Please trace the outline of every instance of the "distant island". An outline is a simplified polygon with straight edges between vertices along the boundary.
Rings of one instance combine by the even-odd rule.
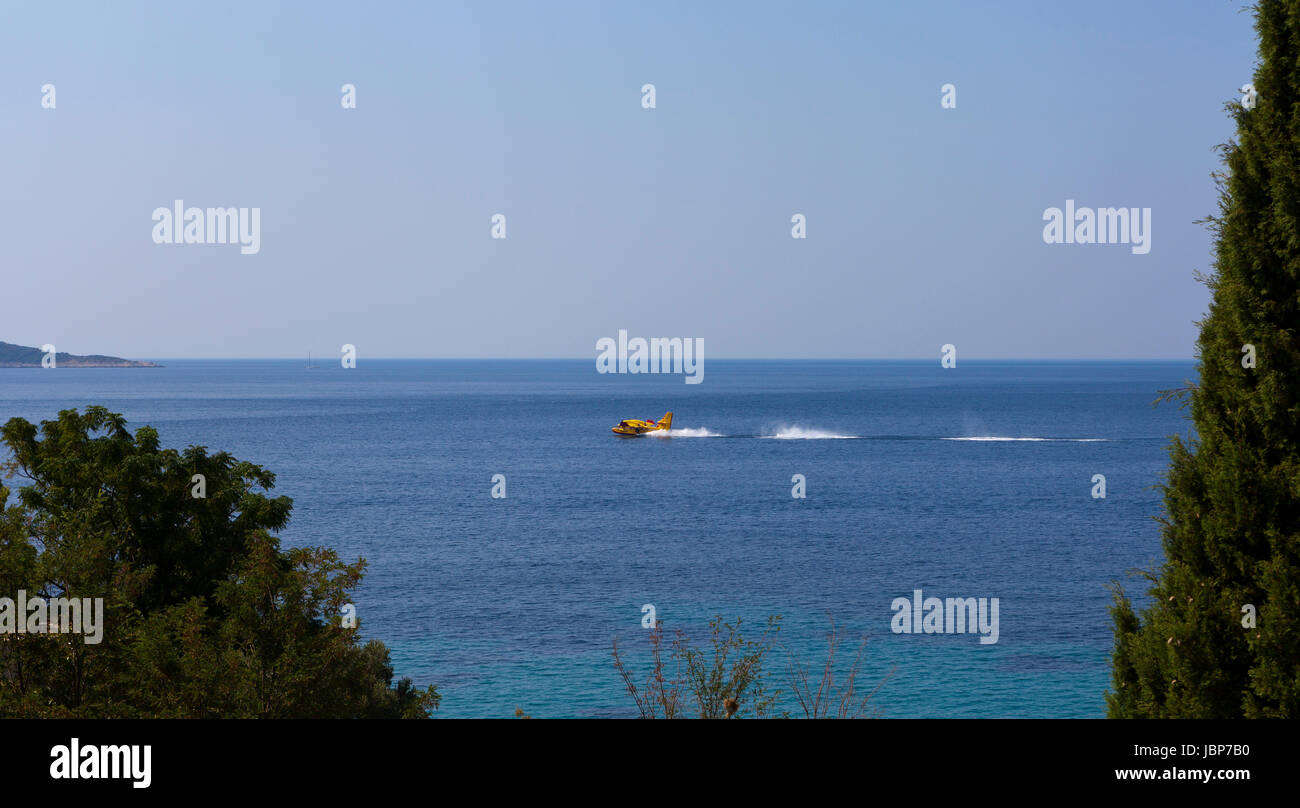
[[[56,352],[55,357],[55,367],[110,367],[117,368],[140,367],[162,367],[152,362],[134,361],[116,357],[101,355],[75,355],[64,352]],[[0,341],[0,368],[17,368],[42,367],[42,360],[45,356],[45,352],[33,347],[20,346]]]

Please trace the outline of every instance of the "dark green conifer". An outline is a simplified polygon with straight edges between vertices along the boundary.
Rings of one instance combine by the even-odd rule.
[[[1236,100],[1228,106],[1237,123],[1237,137],[1222,148],[1226,171],[1215,175],[1220,192],[1220,212],[1207,220],[1217,240],[1214,273],[1205,279],[1213,294],[1198,340],[1199,382],[1185,393],[1196,435],[1171,444],[1171,466],[1165,486],[1164,564],[1154,577],[1150,603],[1139,614],[1122,592],[1116,592],[1113,691],[1107,695],[1111,717],[1300,717],[1300,0],[1261,0],[1254,9],[1261,58],[1252,83],[1257,94],[1253,108]]]

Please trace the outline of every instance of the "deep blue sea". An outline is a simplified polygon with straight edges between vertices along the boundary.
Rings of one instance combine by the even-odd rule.
[[[285,544],[332,546],[346,559],[366,557],[370,569],[355,598],[363,632],[389,645],[398,674],[440,687],[445,717],[511,717],[517,707],[535,717],[633,716],[636,712],[610,660],[614,636],[645,674],[642,605],[652,604],[666,628],[698,633],[710,615],[740,617],[757,628],[769,614],[782,615],[784,643],[813,663],[824,651],[828,620],[869,643],[859,685],[870,689],[890,674],[872,702],[886,717],[1102,717],[1109,680],[1109,582],[1120,580],[1137,596],[1145,587],[1128,572],[1159,563],[1160,491],[1169,436],[1191,429],[1178,405],[1151,406],[1158,393],[1195,376],[1192,362],[977,362],[943,370],[937,362],[708,360],[703,384],[685,384],[682,376],[597,374],[593,361],[363,360],[353,369],[291,361],[164,360],[163,369],[0,369],[0,418],[51,419],[60,409],[100,404],[157,429],[168,446],[203,445],[270,468],[295,506]],[[926,597],[999,597],[999,642],[980,645],[977,635],[893,634],[891,602],[917,589]],[[656,419],[672,409],[676,438],[617,439],[609,428],[624,418]],[[490,496],[496,473],[506,476],[506,498]],[[806,477],[806,499],[791,497],[795,474]],[[769,664],[778,686],[785,677],[784,656]],[[1095,474],[1105,475],[1106,497],[1093,498]]]

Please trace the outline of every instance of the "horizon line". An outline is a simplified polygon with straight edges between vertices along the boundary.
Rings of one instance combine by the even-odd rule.
[[[960,362],[1198,362],[1198,357],[963,357]],[[398,356],[359,357],[358,361],[587,361],[595,361],[595,357],[514,357],[504,356],[482,357],[432,356],[408,357]],[[857,357],[724,357],[713,357],[710,361],[794,361],[827,362],[938,362],[938,358]],[[303,361],[303,357],[286,356],[276,357],[220,356],[176,356],[172,357],[155,357],[147,360],[133,359],[128,361]]]

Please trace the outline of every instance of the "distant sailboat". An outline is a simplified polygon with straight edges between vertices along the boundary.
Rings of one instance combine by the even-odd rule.
[[[307,364],[305,369],[316,369],[319,367],[312,363],[311,353],[309,351],[308,357]]]

